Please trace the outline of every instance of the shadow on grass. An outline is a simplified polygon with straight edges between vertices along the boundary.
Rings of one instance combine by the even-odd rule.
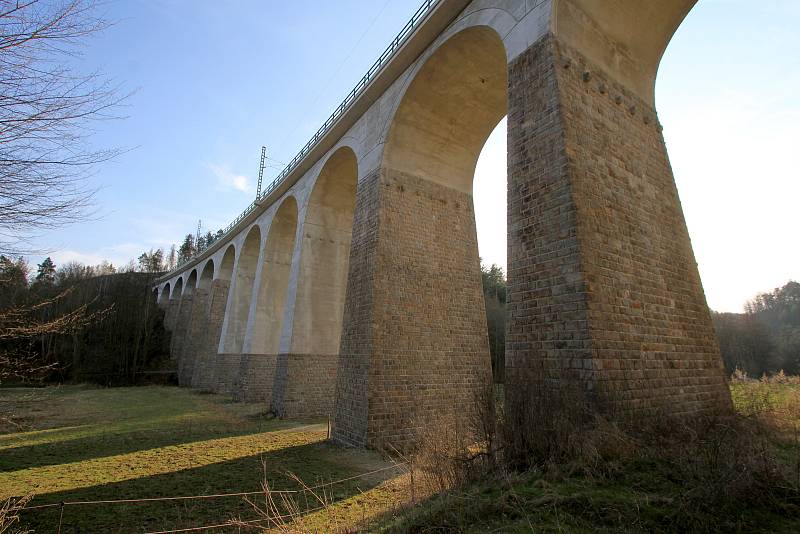
[[[35,505],[65,501],[73,501],[212,494],[259,490],[263,475],[262,458],[266,466],[268,479],[273,489],[298,489],[285,474],[294,473],[310,485],[352,476],[354,472],[335,463],[329,458],[337,449],[325,443],[312,443],[190,469],[79,489],[38,495],[31,504]],[[96,532],[145,532],[151,530],[172,529],[223,523],[233,517],[252,519],[257,517],[250,506],[240,496],[216,499],[163,502],[106,504],[64,507],[61,533]],[[60,507],[31,511],[22,514],[23,525],[38,532],[55,532],[58,528]],[[354,480],[331,487],[333,500],[347,498],[373,486],[363,480]],[[263,495],[254,498],[263,503]],[[308,507],[315,507],[309,498]]]
[[[176,445],[186,444],[209,439],[218,439],[249,435],[266,431],[277,431],[300,426],[300,423],[289,423],[275,420],[258,425],[251,423],[239,425],[207,423],[188,424],[184,422],[167,429],[153,429],[140,425],[129,430],[121,430],[110,425],[106,427],[95,425],[81,428],[80,437],[20,446],[10,446],[0,449],[0,473],[9,473],[26,469],[71,463]]]

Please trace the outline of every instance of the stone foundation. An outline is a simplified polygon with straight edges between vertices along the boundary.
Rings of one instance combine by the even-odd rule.
[[[580,55],[546,36],[509,65],[508,147],[509,151],[509,257],[506,356],[507,395],[513,397],[534,386],[533,380],[579,380],[589,400],[614,417],[629,418],[665,414],[712,414],[731,411],[731,403],[717,344],[657,117],[653,109]]]
[[[282,354],[277,357],[277,367],[272,402],[272,411],[281,418],[305,418],[331,415],[333,409],[338,361],[338,355]]]
[[[261,402],[271,403],[272,399],[275,380],[277,361],[277,355],[257,354],[243,354],[241,358],[237,381],[238,386],[234,396],[237,401],[250,403]]]
[[[474,412],[475,400],[492,381],[484,305],[471,196],[422,178],[384,169],[359,183],[341,347],[341,358],[333,436],[340,442],[358,446],[402,448],[413,443],[418,431],[435,422],[467,418]]]
[[[218,347],[222,328],[230,283],[228,280],[214,279],[211,284],[206,304],[206,324],[200,337],[200,345],[197,350],[198,354],[198,360],[192,376],[192,387],[207,392],[215,391],[217,387],[216,372]]]
[[[241,354],[218,354],[216,358],[215,365],[216,386],[213,393],[228,395],[234,395],[237,391],[239,386],[238,381],[241,362]]]
[[[178,360],[179,376],[184,365],[183,356],[183,350],[187,330],[188,330],[192,307],[193,307],[193,295],[184,295],[181,300],[176,316],[175,323],[171,340],[171,350],[172,358]]]

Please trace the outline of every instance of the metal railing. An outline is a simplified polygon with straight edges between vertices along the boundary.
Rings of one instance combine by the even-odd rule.
[[[250,204],[228,225],[223,230],[223,234],[215,242],[224,238],[235,228],[237,224],[253,212],[259,202],[271,193],[285,180],[316,144],[331,128],[335,123],[350,107],[384,65],[391,59],[415,29],[441,0],[424,0],[422,4],[361,79],[312,137],[286,166],[276,178],[272,180],[263,192]],[[184,264],[189,262],[204,251],[198,251],[193,256],[171,271],[168,275],[177,270]]]

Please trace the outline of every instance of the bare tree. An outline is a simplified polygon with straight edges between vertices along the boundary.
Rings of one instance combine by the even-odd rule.
[[[118,154],[118,149],[95,149],[88,144],[94,122],[117,117],[112,113],[127,95],[120,95],[119,88],[97,72],[88,74],[76,72],[76,60],[86,39],[107,27],[109,23],[97,16],[98,6],[97,0],[0,0],[0,253],[15,254],[31,251],[30,238],[38,231],[57,227],[87,217],[94,192],[86,180],[95,170],[98,163],[106,161]]]

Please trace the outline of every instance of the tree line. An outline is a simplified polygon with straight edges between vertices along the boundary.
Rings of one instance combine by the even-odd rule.
[[[0,255],[0,383],[55,381],[97,382],[107,385],[131,384],[151,375],[161,367],[168,357],[169,337],[163,326],[163,311],[158,308],[152,286],[157,274],[132,271],[119,272],[106,261],[94,267],[72,262],[58,268],[50,258],[43,260],[33,273],[23,258],[13,260]]]
[[[781,371],[794,375],[800,374],[800,283],[791,280],[785,285],[772,291],[760,294],[746,304],[744,313],[712,313],[713,320],[726,371],[732,374],[737,369],[752,377],[759,377],[765,374],[771,375]]]
[[[197,254],[206,249],[223,236],[223,230],[218,230],[215,234],[209,231],[205,234],[196,236],[192,234],[187,234],[180,246],[176,248],[174,244],[170,247],[169,252],[165,253],[164,248],[152,249],[141,254],[138,258],[138,270],[142,272],[157,273],[159,272],[170,271],[188,261]],[[136,269],[135,263],[131,270]]]

